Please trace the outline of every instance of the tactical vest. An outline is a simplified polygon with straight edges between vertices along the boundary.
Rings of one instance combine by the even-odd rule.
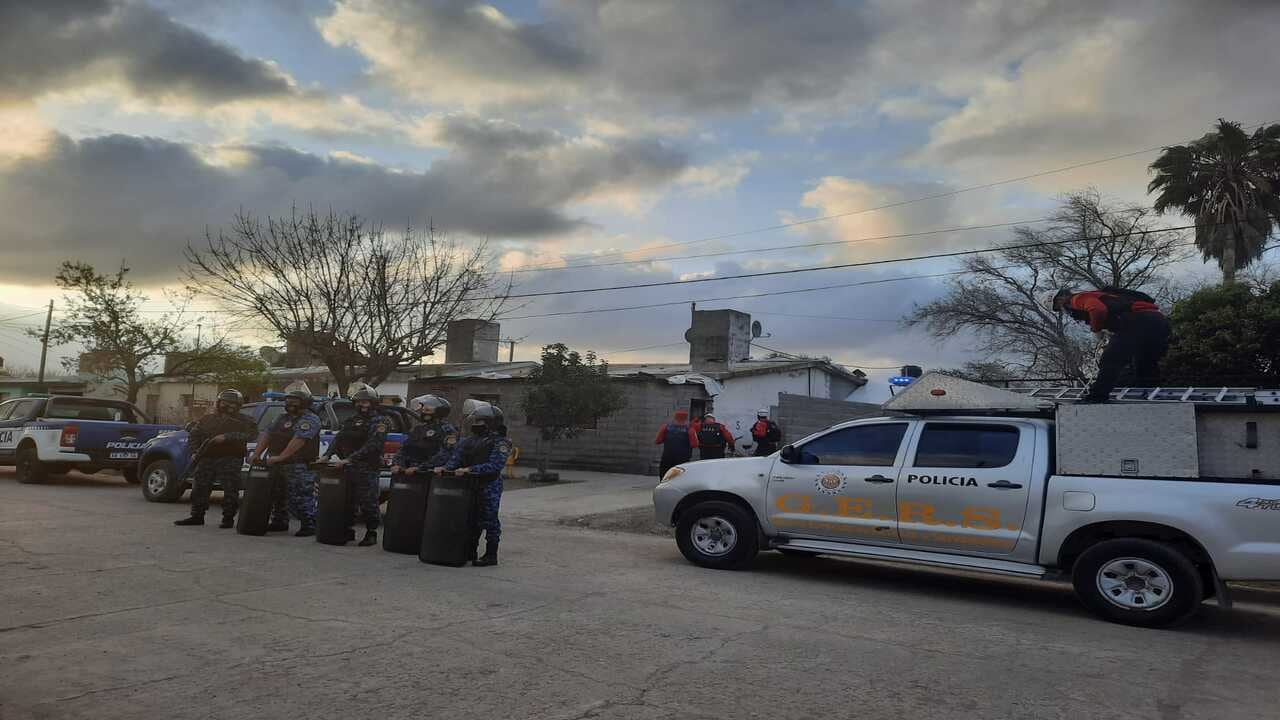
[[[286,413],[279,418],[272,426],[268,433],[268,450],[273,456],[282,453],[293,439],[296,423],[307,418],[307,414],[295,417]],[[302,448],[290,458],[290,462],[304,463],[313,460],[319,456],[319,438],[317,432],[317,436],[307,440]],[[311,415],[311,421],[318,423],[318,419]]]
[[[337,454],[341,457],[346,457],[361,448],[368,440],[373,422],[378,418],[373,412],[367,415],[357,411],[343,423],[333,441],[336,446]]]
[[[667,424],[663,447],[663,458],[687,458],[692,456],[692,445],[688,432],[690,428],[686,425],[679,425],[673,423]]]
[[[460,450],[461,460],[461,467],[471,467],[488,462],[493,452],[498,436],[492,433],[481,436],[473,436],[465,439]],[[486,484],[499,476],[501,469],[498,472],[477,476],[479,480]]]
[[[225,434],[242,433],[252,436],[256,430],[256,423],[248,416],[238,413],[231,414],[211,413],[202,417],[197,423],[199,433],[206,440]],[[209,446],[203,456],[208,458],[223,457],[244,457],[247,452],[247,443],[228,441]]]
[[[724,446],[726,443],[721,431],[723,426],[718,423],[704,423],[700,427],[697,434],[698,440],[700,447],[711,447],[711,448]]]
[[[446,423],[428,423],[415,427],[403,444],[401,450],[406,460],[411,464],[417,464],[428,461],[442,450],[449,435],[456,435],[456,431]]]

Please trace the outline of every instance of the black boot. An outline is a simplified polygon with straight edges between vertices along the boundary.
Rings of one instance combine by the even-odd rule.
[[[299,530],[295,533],[295,537],[307,537],[314,536],[316,532],[314,524],[303,523]]]
[[[374,530],[367,530],[364,536],[358,544],[358,546],[363,547],[373,546],[377,544],[377,532]]]
[[[173,522],[177,526],[203,526],[205,523],[204,516],[193,514],[190,517]]]
[[[227,529],[235,527],[235,515],[226,515],[224,514],[219,525],[219,529]]]
[[[267,527],[267,532],[287,532],[289,529],[289,521],[285,519],[283,520],[272,520]]]
[[[496,540],[486,540],[485,552],[483,556],[473,561],[473,565],[478,567],[493,566],[498,565],[498,559],[497,555],[499,542]]]

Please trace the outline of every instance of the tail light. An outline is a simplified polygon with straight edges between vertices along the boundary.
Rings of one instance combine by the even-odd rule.
[[[78,426],[72,425],[62,427],[59,446],[65,448],[75,448],[78,435]]]

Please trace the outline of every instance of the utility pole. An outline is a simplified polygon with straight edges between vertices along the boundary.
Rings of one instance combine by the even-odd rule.
[[[503,339],[499,342],[507,343],[509,346],[508,362],[514,362],[514,351],[515,345],[520,341],[517,339]]]
[[[38,383],[43,386],[45,376],[48,346],[50,337],[51,323],[54,302],[50,299],[46,321],[42,338],[42,349],[39,368],[38,379]]]
[[[196,399],[196,379],[193,374],[191,388],[191,399],[189,407],[189,419],[193,419],[195,411]],[[197,338],[195,346],[195,351],[198,356],[202,333],[202,323],[197,323]]]

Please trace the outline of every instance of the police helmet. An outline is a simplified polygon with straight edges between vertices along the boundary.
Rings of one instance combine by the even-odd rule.
[[[353,402],[368,401],[375,403],[379,403],[379,395],[376,390],[366,385],[353,393],[350,398]]]
[[[473,428],[483,425],[490,431],[497,432],[504,424],[504,416],[500,408],[488,403],[477,403],[466,417],[465,422],[466,427]]]
[[[448,417],[451,411],[451,405],[445,398],[430,394],[414,397],[410,402],[412,407],[419,412],[437,421],[443,420]]]
[[[1059,312],[1065,309],[1069,300],[1075,293],[1074,289],[1064,287],[1056,292],[1050,299],[1048,303],[1049,309],[1055,312]]]
[[[231,412],[236,412],[244,405],[244,397],[242,393],[234,389],[225,389],[219,393],[216,403],[220,406],[224,404],[231,407]]]

